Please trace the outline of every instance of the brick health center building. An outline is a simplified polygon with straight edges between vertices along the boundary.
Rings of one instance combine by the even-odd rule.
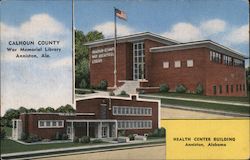
[[[204,90],[203,94],[210,96],[246,96],[245,56],[234,50],[209,40],[197,41],[182,43],[148,32],[125,36],[117,38],[117,51],[116,55],[117,63],[117,83],[119,87],[123,84],[121,82],[132,81],[139,81],[140,85],[139,90],[143,90],[147,92],[154,92],[159,91],[159,87],[161,84],[165,84],[169,85],[171,91],[175,91],[176,86],[180,84],[184,85],[190,93],[194,93],[198,84],[202,85]],[[91,42],[84,44],[89,47],[90,69],[90,82],[92,86],[97,86],[101,80],[107,80],[109,88],[114,86],[114,39],[110,38]]]
[[[44,139],[55,139],[57,132],[61,134],[67,134],[72,141],[75,136],[79,138],[83,136],[88,136],[91,138],[104,138],[117,137],[119,131],[123,131],[125,135],[134,134],[142,135],[146,134],[153,133],[155,129],[160,128],[160,100],[153,100],[138,98],[138,95],[130,95],[130,97],[95,96],[87,97],[80,99],[76,101],[76,113],[72,114],[56,113],[29,113],[21,114],[19,119],[13,119],[12,139],[21,139],[22,132],[28,135],[36,135]]]

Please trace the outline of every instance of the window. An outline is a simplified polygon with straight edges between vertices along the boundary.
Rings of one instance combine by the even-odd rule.
[[[226,92],[229,93],[229,85],[226,85]]]
[[[238,84],[236,84],[236,92],[238,92]]]
[[[234,58],[233,61],[234,66],[240,67],[244,67],[244,62],[245,61]]]
[[[222,94],[222,85],[219,85],[219,93]]]
[[[180,68],[181,66],[181,61],[175,61],[175,68]]]
[[[140,107],[124,106],[113,106],[113,115],[119,115],[134,116],[152,116],[152,108],[148,107]]]
[[[163,68],[169,68],[169,62],[163,62]]]
[[[225,55],[223,57],[224,64],[227,65],[233,65],[232,58],[232,57]]]
[[[187,67],[193,67],[193,60],[187,60]]]
[[[221,57],[222,57],[220,53],[214,51],[210,51],[210,61],[216,62],[217,63],[221,63],[222,62]]]
[[[63,128],[64,126],[64,120],[39,120],[38,123],[38,128]]]
[[[133,43],[133,79],[135,80],[140,79],[144,79],[145,77],[145,57],[144,46],[144,42],[135,42],[137,43]]]
[[[245,91],[245,84],[243,84],[243,91]]]
[[[231,85],[231,93],[233,93],[233,85]]]
[[[213,86],[213,94],[216,95],[216,86]]]
[[[151,129],[152,127],[152,121],[150,120],[119,120],[118,123],[118,129]]]
[[[242,85],[240,83],[239,87],[240,85],[240,91],[242,91]]]

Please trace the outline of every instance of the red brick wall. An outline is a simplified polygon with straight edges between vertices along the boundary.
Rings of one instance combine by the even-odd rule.
[[[154,131],[154,129],[158,128],[158,103],[156,102],[152,102],[140,101],[132,100],[112,99],[111,102],[111,106],[125,106],[144,107],[151,107],[152,109],[152,116],[124,116],[120,115],[118,116],[112,115],[112,110],[109,110],[109,105],[107,107],[107,119],[126,120],[152,120],[152,129],[142,129],[126,130],[126,133],[129,134],[135,133],[138,134],[142,134],[152,132]],[[76,106],[77,112],[95,112],[96,114],[96,119],[100,119],[100,104],[103,103],[109,104],[109,101],[108,99],[100,98],[97,98],[93,99],[85,100],[81,101],[77,101]]]
[[[210,61],[209,56],[210,49],[206,49],[205,51],[206,59],[206,66],[210,67],[206,67],[206,86],[207,90],[206,91],[206,95],[214,95],[213,90],[213,86],[216,85],[216,88],[217,92],[216,96],[247,96],[246,91],[243,90],[243,85],[244,83],[246,87],[245,76],[245,68],[242,67],[230,66],[223,64],[216,63],[212,61]],[[222,85],[222,93],[219,93],[219,85]],[[229,93],[226,92],[226,85],[229,85]],[[231,91],[231,84],[234,88],[232,93]],[[236,90],[236,86],[238,83],[238,93]],[[240,92],[240,90],[240,83],[242,88]]]
[[[166,52],[152,53],[152,63],[151,68],[149,85],[157,87],[164,83],[169,85],[170,89],[170,90],[175,91],[176,86],[179,84],[184,84],[188,89],[189,90],[193,92],[195,89],[198,83],[202,83],[205,87],[205,68],[204,64],[206,61],[206,57],[208,57],[204,54],[205,48],[198,48],[200,49],[196,49],[182,50]],[[179,68],[175,68],[174,65],[175,61],[177,61],[180,60],[181,62],[181,67]],[[187,67],[187,60],[191,60],[192,59],[194,64],[193,67]],[[163,68],[163,62],[169,62],[169,68]]]

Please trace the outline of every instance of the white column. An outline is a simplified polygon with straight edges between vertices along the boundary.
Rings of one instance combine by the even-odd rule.
[[[72,143],[74,138],[74,132],[73,134],[74,131],[73,126],[73,122],[71,122],[71,133]]]
[[[12,120],[12,138],[15,139],[16,137],[15,138],[15,134],[14,121],[16,120]]]
[[[115,123],[115,138],[117,138],[118,127],[117,120]]]
[[[100,122],[100,124],[98,128],[98,138],[102,138],[102,122]]]
[[[89,122],[87,122],[87,128],[86,126],[87,132],[87,136],[89,136]]]

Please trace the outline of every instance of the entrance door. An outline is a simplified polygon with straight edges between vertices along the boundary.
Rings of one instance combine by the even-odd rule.
[[[135,42],[137,43],[133,43],[133,79],[136,80],[141,79],[145,79],[145,59],[144,46],[144,42]]]
[[[108,130],[108,127],[107,126],[103,126],[102,129],[102,138],[107,138],[108,132],[107,134]]]
[[[69,139],[73,139],[72,134],[72,130],[71,126],[67,126],[67,134],[69,138]]]

